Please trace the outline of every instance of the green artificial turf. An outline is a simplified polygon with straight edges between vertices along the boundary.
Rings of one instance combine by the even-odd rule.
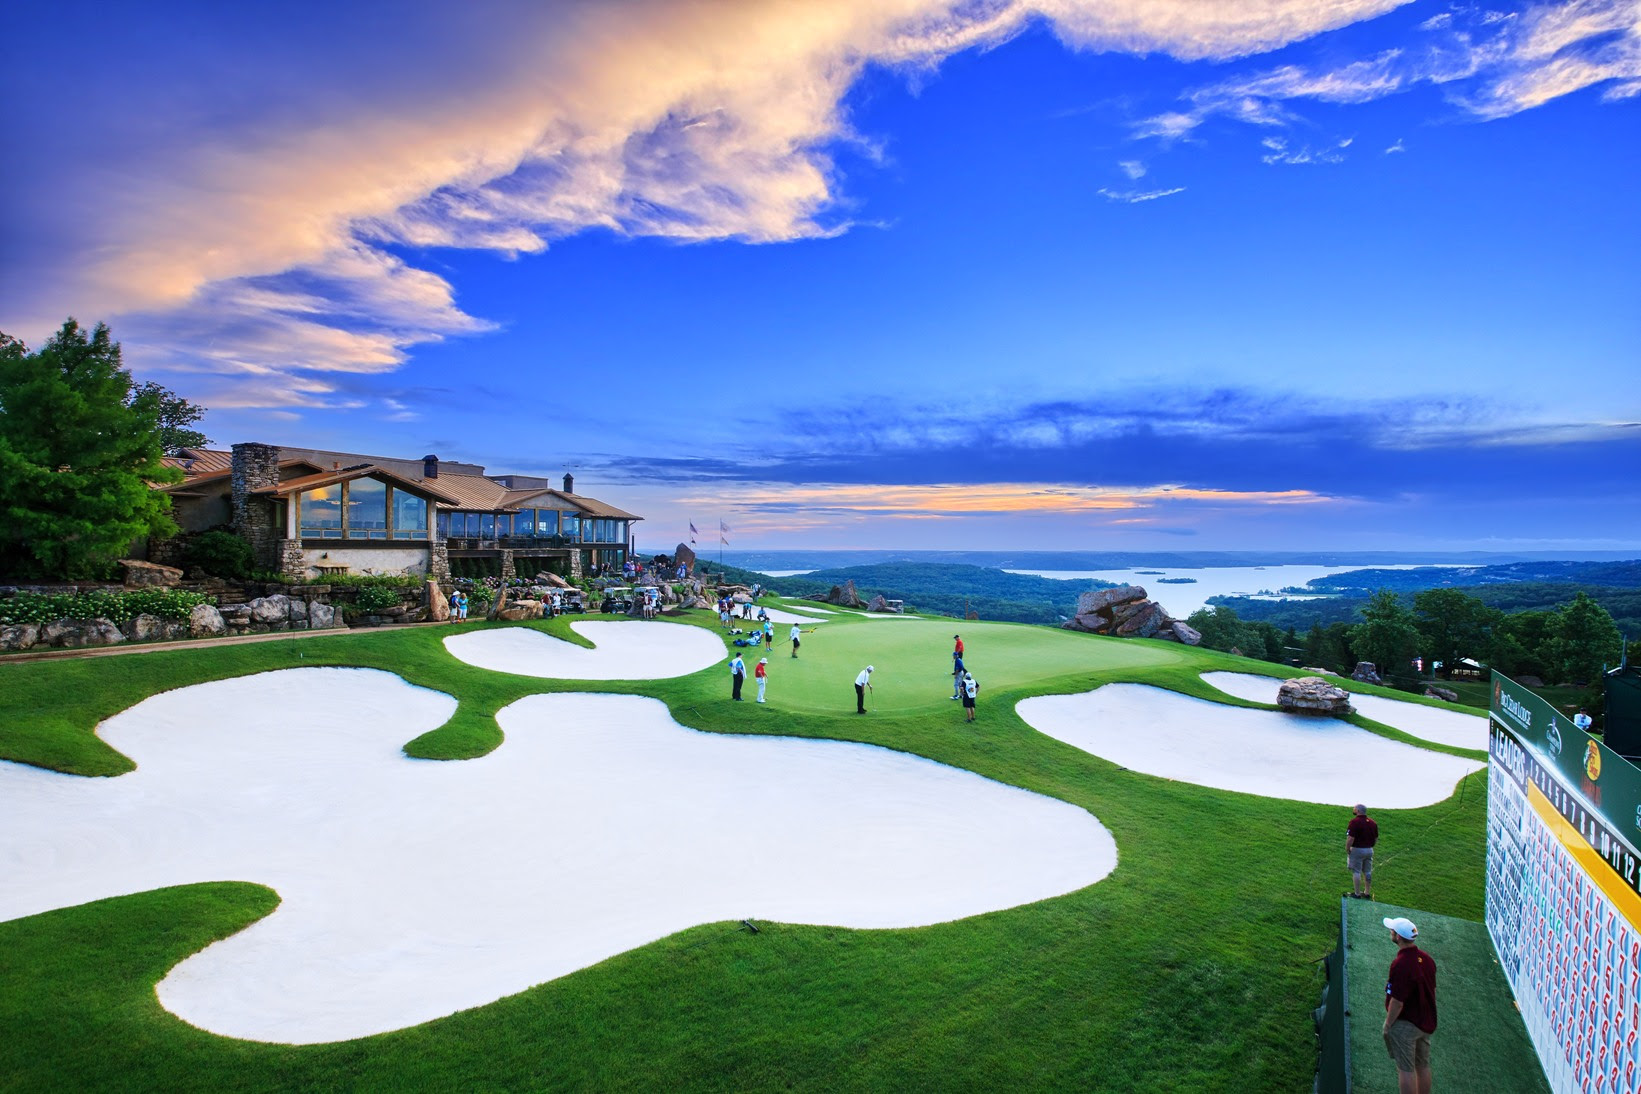
[[[212,884],[134,894],[0,925],[0,1086],[22,1089],[366,1089],[995,1090],[1226,1091],[1307,1089],[1315,1058],[1309,1014],[1320,986],[1318,962],[1336,940],[1346,810],[1217,791],[1128,771],[1030,729],[1013,712],[1017,698],[1131,679],[1226,702],[1198,673],[1247,667],[1245,660],[1158,642],[1125,641],[1017,625],[836,618],[807,637],[797,665],[776,645],[768,704],[732,703],[722,663],[677,681],[558,683],[466,667],[441,648],[448,629],[427,628],[109,658],[0,664],[0,756],[86,774],[117,774],[131,763],[95,738],[95,722],[163,689],[270,669],[338,663],[385,669],[461,700],[452,722],[414,743],[419,755],[481,754],[500,741],[493,713],[522,695],[559,689],[656,695],[681,723],[710,731],[836,737],[904,750],[1083,806],[1111,829],[1120,853],[1118,869],[1104,881],[1061,898],[927,928],[873,931],[762,923],[756,935],[736,923],[705,924],[483,1007],[395,1033],[327,1046],[270,1046],[211,1037],[159,1009],[153,983],[180,958],[266,914],[274,899],[259,885]],[[1454,798],[1422,810],[1375,812],[1383,833],[1376,891],[1401,903],[1474,919],[1482,914],[1485,774],[1476,774]],[[951,633],[961,630],[982,689],[979,722],[968,726],[949,694]],[[854,717],[852,677],[868,660],[878,667],[874,715]],[[687,624],[715,628],[716,617],[698,612]],[[566,635],[564,620],[529,626]]]
[[[1536,1094],[1550,1090],[1483,923],[1375,901],[1345,901],[1348,932],[1346,979],[1349,986],[1351,1069],[1356,1091],[1394,1091],[1397,1087],[1397,1071],[1382,1038],[1385,982],[1397,949],[1382,920],[1405,915],[1419,927],[1418,945],[1436,961],[1438,1027],[1431,1043],[1432,1087],[1456,1094]]]

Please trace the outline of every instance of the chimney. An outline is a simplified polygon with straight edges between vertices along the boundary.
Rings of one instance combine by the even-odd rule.
[[[566,473],[563,477],[563,492],[567,494],[574,494],[574,480],[572,474]]]
[[[423,477],[426,479],[437,479],[439,459],[436,455],[429,454],[423,457],[424,461],[424,472]]]

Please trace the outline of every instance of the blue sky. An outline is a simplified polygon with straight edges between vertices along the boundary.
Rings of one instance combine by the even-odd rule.
[[[481,462],[498,471],[577,474],[578,487],[646,515],[640,543],[660,548],[722,517],[736,547],[1199,549],[1641,549],[1641,212],[1641,8],[1598,0],[1491,7],[1386,0],[1202,2],[1159,0],[686,4],[628,3],[218,6],[43,5],[14,14],[19,53],[0,78],[12,161],[0,185],[0,328],[36,343],[66,316],[110,322],[134,370],[210,407],[211,436]]]

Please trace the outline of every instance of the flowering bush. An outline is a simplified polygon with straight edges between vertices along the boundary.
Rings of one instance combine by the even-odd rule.
[[[124,592],[89,592],[74,594],[21,594],[0,601],[0,623],[9,624],[31,623],[39,624],[61,619],[87,620],[94,618],[105,618],[121,625],[143,613],[168,619],[187,620],[195,605],[213,603],[212,598],[198,593],[174,589],[144,589]]]

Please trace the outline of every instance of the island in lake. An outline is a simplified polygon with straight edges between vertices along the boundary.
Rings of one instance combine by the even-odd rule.
[[[1197,579],[1189,577],[1160,577],[1157,583],[1162,584],[1184,584],[1197,583]]]

